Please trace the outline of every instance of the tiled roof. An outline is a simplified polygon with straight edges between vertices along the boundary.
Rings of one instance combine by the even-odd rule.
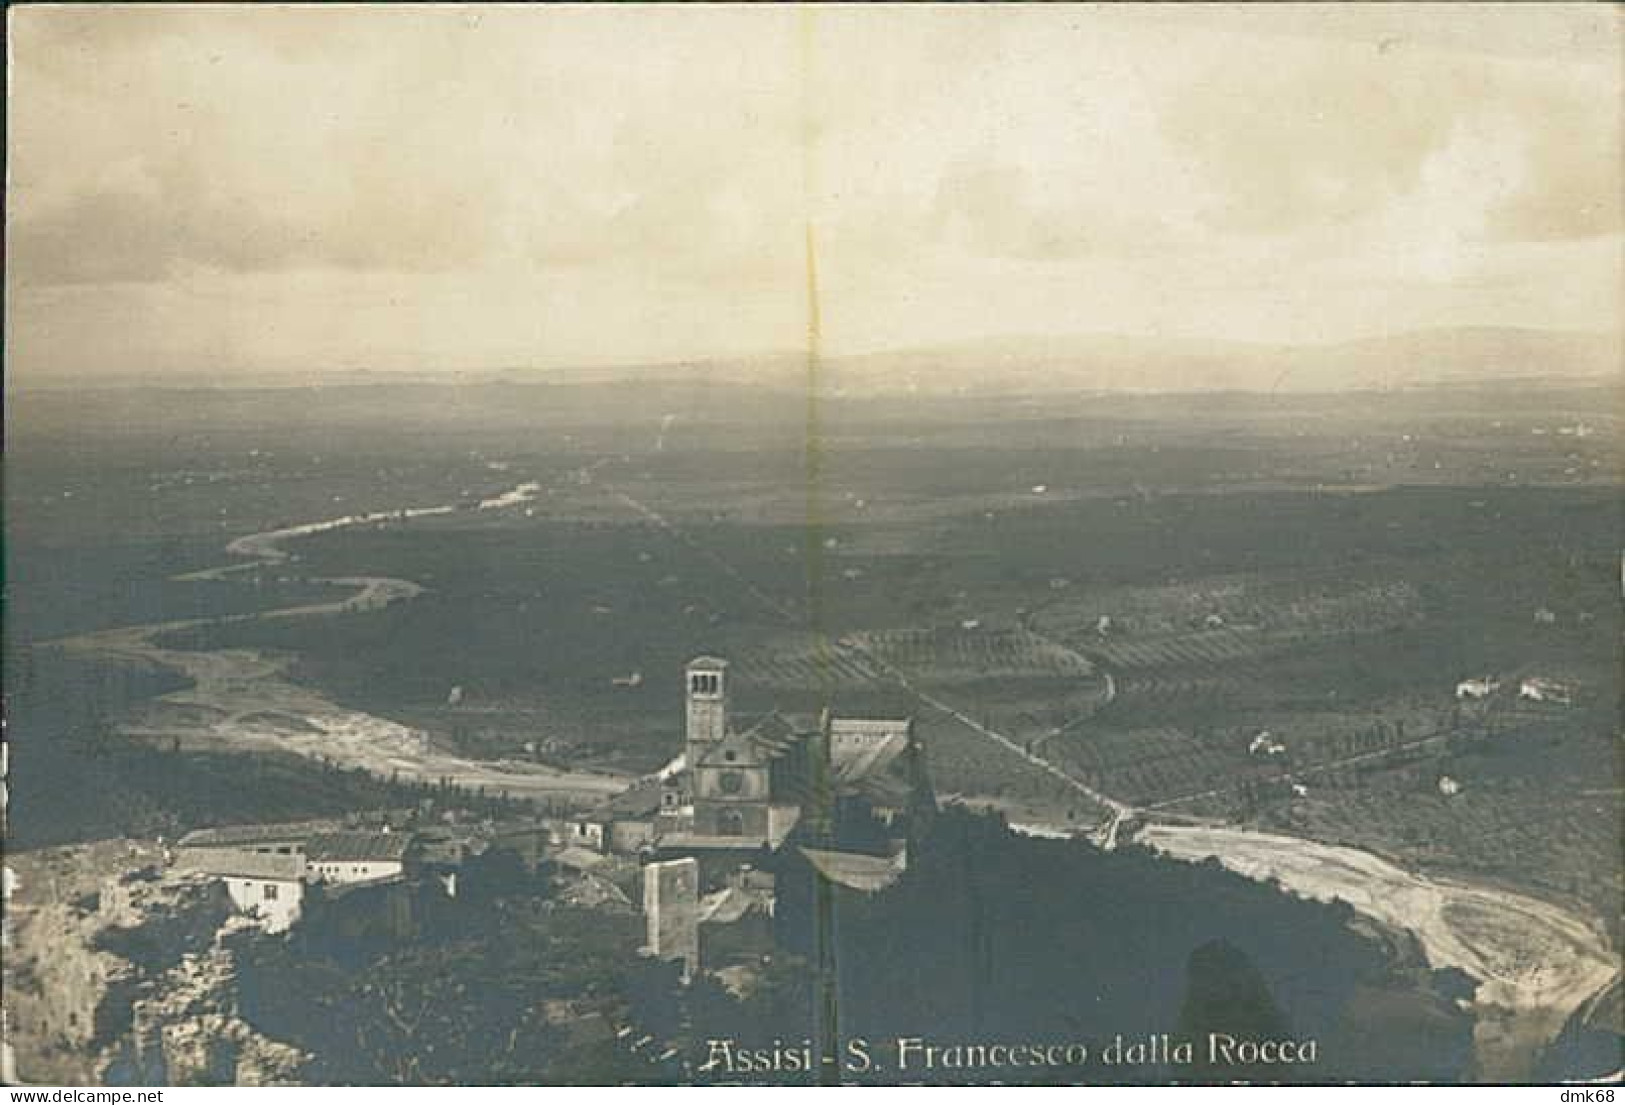
[[[662,789],[658,782],[644,781],[635,784],[627,789],[599,804],[585,816],[584,820],[597,823],[607,823],[612,821],[637,819],[651,816],[659,810],[662,802]]]
[[[699,902],[699,923],[724,924],[734,923],[752,912],[767,914],[771,912],[772,896],[770,892],[748,890],[737,887],[727,887],[704,898]]]
[[[315,834],[308,839],[305,846],[306,854],[311,862],[345,861],[350,862],[381,861],[400,861],[411,844],[410,834],[394,832],[331,832]]]
[[[567,846],[552,856],[553,860],[560,865],[580,870],[589,870],[600,867],[609,862],[608,857],[588,849],[575,846]]]
[[[769,760],[783,755],[809,736],[817,734],[817,722],[804,717],[784,715],[774,709],[758,715],[739,715],[731,719],[729,737],[744,737]]]
[[[777,758],[795,746],[804,736],[794,725],[783,716],[775,711],[763,715],[744,731],[746,736],[770,758]]]
[[[831,851],[801,847],[799,851],[823,877],[848,888],[870,893],[885,889],[895,881],[906,868],[906,851],[891,857],[875,856],[858,853]]]
[[[832,764],[833,772],[838,783],[855,783],[884,771],[896,761],[907,748],[907,738],[902,732],[887,736],[875,742],[848,748],[837,746],[832,751]]]
[[[866,739],[877,739],[897,736],[906,738],[912,728],[912,720],[908,718],[867,719],[849,718],[831,718],[830,723],[831,736],[837,745],[845,743],[843,738]]]
[[[914,785],[907,756],[911,745],[913,724],[911,719],[834,719],[831,723],[831,759],[837,791],[859,794],[878,804],[901,805],[907,802]]]
[[[658,848],[670,850],[695,849],[712,849],[734,851],[747,851],[759,849],[766,843],[761,837],[729,836],[683,832],[675,832],[662,835],[658,841]]]
[[[699,766],[763,766],[788,749],[789,745],[774,745],[746,733],[730,733],[724,738],[707,747],[699,757]]]
[[[255,852],[231,848],[191,848],[179,854],[176,865],[177,871],[223,877],[234,877],[284,881],[298,881],[304,876],[306,862],[302,856]]]
[[[339,824],[330,820],[284,823],[273,823],[224,826],[202,829],[187,833],[177,841],[177,846],[183,848],[201,848],[276,843],[302,840],[316,833],[335,830]]]
[[[838,790],[851,794],[862,794],[879,801],[892,802],[905,800],[912,785],[902,762],[911,742],[912,719],[831,719],[830,755],[833,779]],[[726,763],[747,765],[779,759],[818,734],[816,728],[807,729],[808,721],[770,712],[757,717],[706,751],[703,763],[714,766],[723,764],[727,750],[738,751],[743,743],[762,758],[757,760],[738,755]],[[611,811],[607,803],[599,808],[607,815]],[[601,816],[598,820],[613,820],[612,816]],[[789,793],[785,797],[803,797]]]

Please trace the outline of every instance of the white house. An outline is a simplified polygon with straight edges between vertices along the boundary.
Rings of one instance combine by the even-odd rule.
[[[589,849],[600,852],[604,850],[605,831],[606,823],[598,812],[584,815],[572,822],[569,842],[571,846]]]
[[[1455,696],[1459,699],[1484,699],[1495,693],[1500,687],[1498,682],[1486,676],[1482,678],[1469,678],[1458,683],[1455,689]]]
[[[1248,747],[1248,753],[1255,755],[1262,754],[1270,756],[1280,755],[1286,751],[1285,746],[1274,740],[1269,730],[1263,730],[1254,736]]]
[[[410,834],[384,831],[346,831],[313,834],[305,842],[305,857],[311,881],[341,884],[399,877],[404,874],[411,842]]]
[[[1531,677],[1523,680],[1519,688],[1519,698],[1531,701],[1565,704],[1573,704],[1573,688],[1569,685],[1555,680],[1539,677]]]
[[[300,917],[305,873],[305,858],[298,855],[257,852],[240,848],[194,848],[184,849],[179,855],[178,866],[181,871],[217,878],[223,883],[235,908],[243,913],[256,918],[265,930],[272,933],[285,931]]]

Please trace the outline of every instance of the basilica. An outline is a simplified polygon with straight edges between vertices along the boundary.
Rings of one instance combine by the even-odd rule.
[[[907,869],[911,844],[921,840],[937,807],[912,718],[847,718],[827,707],[814,718],[771,712],[752,718],[735,717],[730,710],[728,663],[705,655],[687,663],[684,674],[686,725],[683,752],[655,777],[607,804],[610,814],[583,826],[599,833],[609,850],[636,851],[644,860],[641,902],[647,925],[646,954],[683,962],[684,978],[700,970],[750,971],[759,967],[774,945],[781,896],[818,885],[861,898],[888,889]]]
[[[837,844],[857,833],[865,844],[878,844],[890,836],[903,838],[907,817],[932,798],[912,719],[861,719],[837,717],[829,708],[816,717],[795,717],[772,712],[750,719],[734,718],[729,709],[729,675],[726,660],[699,656],[685,670],[686,728],[683,754],[662,773],[658,813],[654,820],[654,847],[664,855],[780,847],[790,837]]]

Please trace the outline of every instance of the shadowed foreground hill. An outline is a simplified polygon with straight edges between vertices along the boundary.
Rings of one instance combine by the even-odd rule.
[[[1452,1081],[1470,1077],[1472,1021],[1454,1002],[1471,994],[1471,984],[1457,972],[1429,971],[1409,943],[1365,930],[1348,906],[1307,902],[1209,865],[1174,864],[1133,848],[1105,854],[1077,842],[1019,837],[995,818],[950,808],[914,853],[908,872],[891,889],[873,897],[829,887],[792,860],[780,872],[776,925],[780,949],[804,965],[780,970],[745,1003],[717,1002],[689,1013],[700,1037],[733,1037],[746,1047],[811,1038],[868,1039],[878,1057],[900,1036],[942,1045],[1085,1041],[1093,1057],[1083,1069],[912,1069],[903,1073],[922,1080],[1074,1082],[1081,1078],[1120,1082],[1267,1080],[1313,1082],[1349,1079]],[[1242,1038],[1267,1031],[1318,1044],[1313,1064],[1219,1068],[1204,1060],[1205,1039],[1195,1041],[1197,1061],[1102,1062],[1102,1056],[1119,1035],[1126,1045],[1164,1034],[1176,1043],[1190,1032],[1224,1032]],[[815,969],[821,946],[828,949],[834,1000],[822,1000]],[[873,1078],[896,1082],[898,1070],[875,1070]]]

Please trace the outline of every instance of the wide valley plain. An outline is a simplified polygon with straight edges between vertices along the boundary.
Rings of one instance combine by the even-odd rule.
[[[1434,967],[1458,967],[1479,982],[1480,1074],[1517,1077],[1571,1018],[1619,1032],[1621,427],[1610,389],[1529,381],[1322,395],[817,396],[678,376],[668,381],[385,383],[254,389],[39,391],[16,395],[9,423],[6,681],[15,747],[13,847],[65,846],[113,835],[73,811],[111,783],[30,775],[37,741],[82,739],[86,725],[153,751],[276,763],[290,754],[389,783],[427,781],[583,809],[663,765],[681,743],[681,665],[701,652],[731,658],[740,708],[912,714],[940,800],[998,811],[1018,830],[1219,863],[1307,898],[1346,900],[1369,922],[1411,933]],[[271,787],[178,810],[152,797],[128,835],[309,812]],[[54,667],[93,667],[99,692],[66,694]]]

